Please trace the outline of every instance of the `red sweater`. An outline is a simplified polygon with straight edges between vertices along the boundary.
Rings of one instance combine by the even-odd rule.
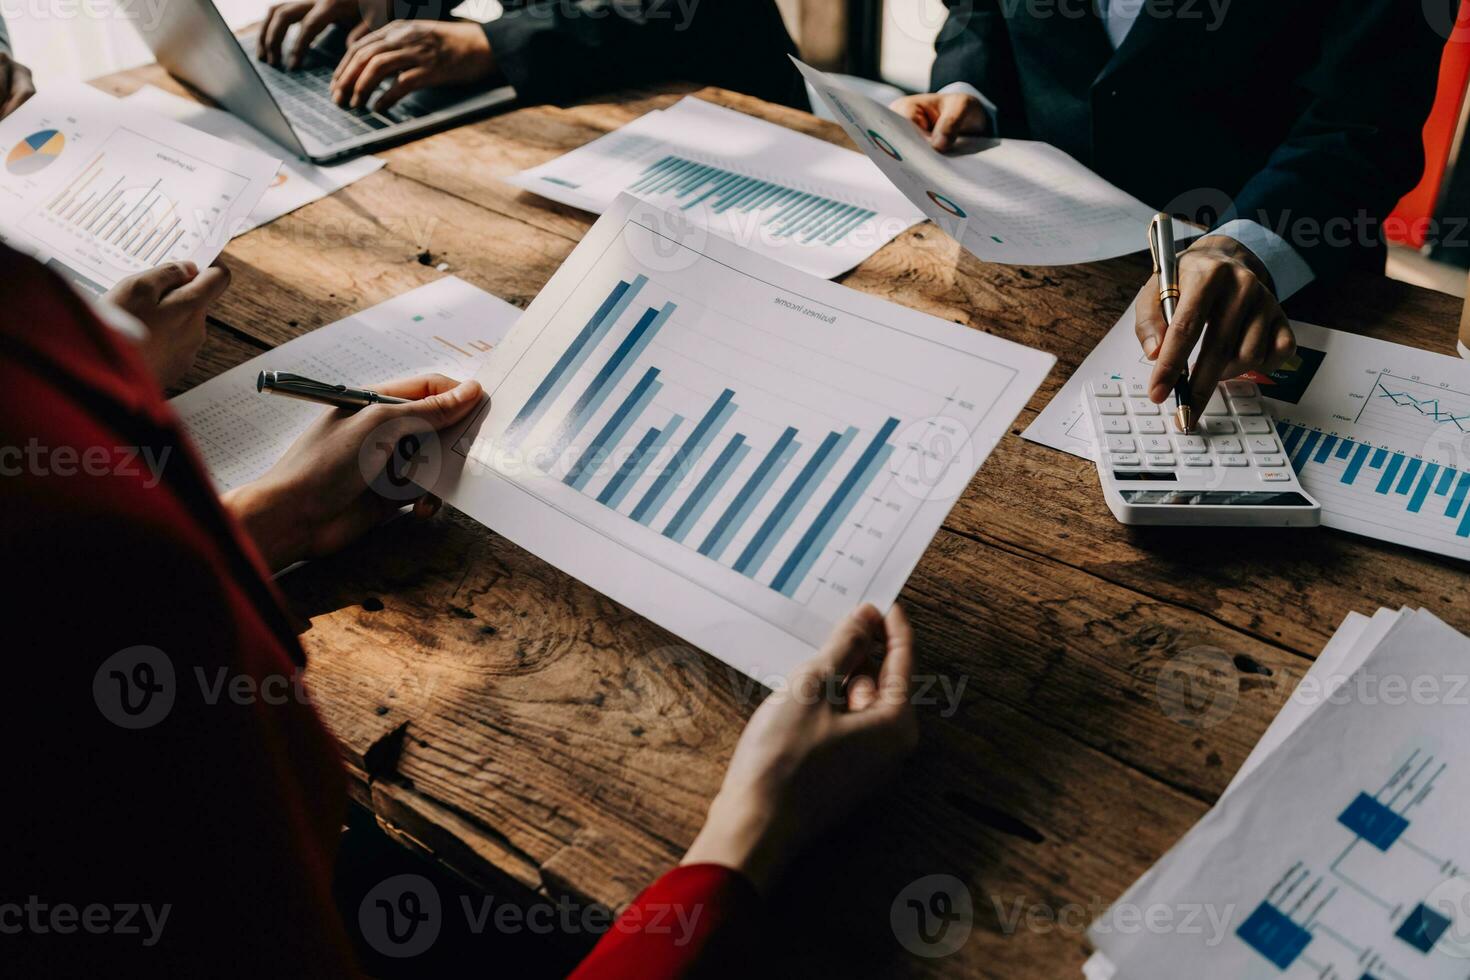
[[[0,245],[0,552],[5,558],[6,651],[0,733],[11,758],[5,832],[0,838],[0,955],[11,975],[96,974],[338,975],[355,973],[351,944],[331,898],[332,869],[346,804],[344,777],[332,739],[300,692],[304,653],[257,553],[221,505],[171,411],[136,353],[50,272]],[[703,866],[675,870],[642,894],[576,974],[582,978],[691,976],[734,967],[720,952],[757,922],[760,904],[747,880],[727,869]],[[683,906],[689,929],[653,929],[676,906]]]

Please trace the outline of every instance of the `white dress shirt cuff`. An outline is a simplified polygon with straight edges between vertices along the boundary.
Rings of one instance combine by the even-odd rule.
[[[939,94],[945,94],[958,93],[972,96],[978,100],[987,112],[990,124],[985,136],[999,137],[998,116],[996,106],[971,84],[961,81],[956,81],[946,85],[939,90]]]
[[[1310,267],[1293,246],[1272,230],[1255,221],[1247,219],[1235,219],[1211,231],[1210,234],[1228,237],[1243,245],[1259,258],[1271,276],[1278,301],[1284,301],[1316,278]]]

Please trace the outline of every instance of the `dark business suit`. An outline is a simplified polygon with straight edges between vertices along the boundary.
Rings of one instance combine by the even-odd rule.
[[[1234,199],[1234,217],[1253,219],[1287,239],[1319,278],[1383,264],[1378,223],[1417,181],[1423,169],[1421,129],[1432,102],[1443,39],[1432,27],[1419,0],[1235,0],[1213,11],[1204,0],[1149,0],[1116,53],[1090,0],[945,0],[951,12],[936,42],[932,89],[962,80],[996,104],[1002,135],[1051,142],[1154,207],[1175,206],[1188,218],[1209,199]],[[1328,243],[1323,228],[1340,228],[1351,244]],[[1367,235],[1342,225],[1361,216],[1371,220]]]
[[[797,53],[773,0],[504,0],[505,14],[484,26],[498,66],[524,101],[561,101],[620,87],[669,80],[685,80],[720,86],[789,105],[807,108],[805,89],[788,55]]]

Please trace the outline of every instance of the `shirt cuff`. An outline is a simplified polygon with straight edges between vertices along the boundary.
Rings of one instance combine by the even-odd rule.
[[[969,95],[977,99],[985,109],[989,118],[989,127],[985,135],[992,137],[999,137],[998,114],[995,104],[983,95],[978,89],[966,82],[956,81],[945,85],[939,90],[939,94],[949,94],[956,93]]]
[[[1252,252],[1265,266],[1272,279],[1277,300],[1283,301],[1314,280],[1315,276],[1310,267],[1293,246],[1275,232],[1255,221],[1247,219],[1235,219],[1213,230],[1210,234],[1232,238]]]

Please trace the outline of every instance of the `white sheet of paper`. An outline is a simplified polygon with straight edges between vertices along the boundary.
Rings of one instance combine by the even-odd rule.
[[[435,372],[462,379],[473,374],[490,349],[500,342],[521,313],[518,308],[460,279],[448,276],[304,335],[233,368],[171,400],[217,486],[224,491],[260,476],[325,409],[322,405],[256,392],[256,376],[261,370],[286,370],[324,381],[367,387],[395,378]]]
[[[1064,265],[1105,259],[1146,249],[1148,224],[1155,210],[1113,185],[1056,147],[1040,142],[1010,139],[971,141],[977,152],[940,154],[908,119],[797,61],[797,66],[835,113],[839,124],[913,204],[980,260],[1007,264]],[[1174,234],[1180,242],[1200,233],[1177,220]]]
[[[382,168],[386,161],[374,156],[362,156],[333,166],[320,166],[298,158],[288,149],[274,142],[252,126],[228,112],[196,103],[150,85],[146,85],[124,99],[129,103],[227,141],[253,147],[284,162],[260,200],[243,222],[232,230],[237,236],[319,199]]]
[[[676,211],[731,241],[790,266],[823,278],[832,278],[854,267],[924,217],[860,154],[692,96],[666,110],[649,113],[618,130],[543,164],[507,178],[512,185],[581,209],[602,214],[623,191]]]
[[[0,173],[0,232],[6,242],[43,260],[89,293],[100,293],[121,279],[169,261],[193,261],[202,267],[211,263],[261,199],[282,162],[251,147],[229,143],[83,85],[47,88],[0,123],[0,152],[6,159]]]
[[[1298,340],[1298,363],[1261,386],[1304,489],[1323,504],[1323,525],[1439,554],[1470,560],[1470,365],[1461,359],[1295,321],[1291,324]],[[1136,340],[1131,307],[1024,432],[1025,438],[1087,458],[1092,456],[1093,432],[1082,407],[1082,389],[1088,379],[1148,380],[1151,369]]]
[[[1292,972],[1323,977],[1463,978],[1470,950],[1469,853],[1462,830],[1461,804],[1470,790],[1470,752],[1463,734],[1464,694],[1470,642],[1425,611],[1398,614],[1339,694],[1305,716],[1281,748],[1265,756],[1089,933],[1098,950],[1129,980],[1272,976]],[[1175,924],[1190,909],[1199,910],[1193,929],[1131,926],[1127,917],[1151,910],[1156,925],[1163,909],[1173,913]]]
[[[680,237],[669,212],[624,195],[592,228],[477,375],[492,398],[458,448],[475,459],[435,489],[447,500],[527,549],[749,675],[770,684],[812,654],[836,622],[862,601],[889,606],[953,504],[1053,363],[1051,356],[826,282],[696,228]]]

